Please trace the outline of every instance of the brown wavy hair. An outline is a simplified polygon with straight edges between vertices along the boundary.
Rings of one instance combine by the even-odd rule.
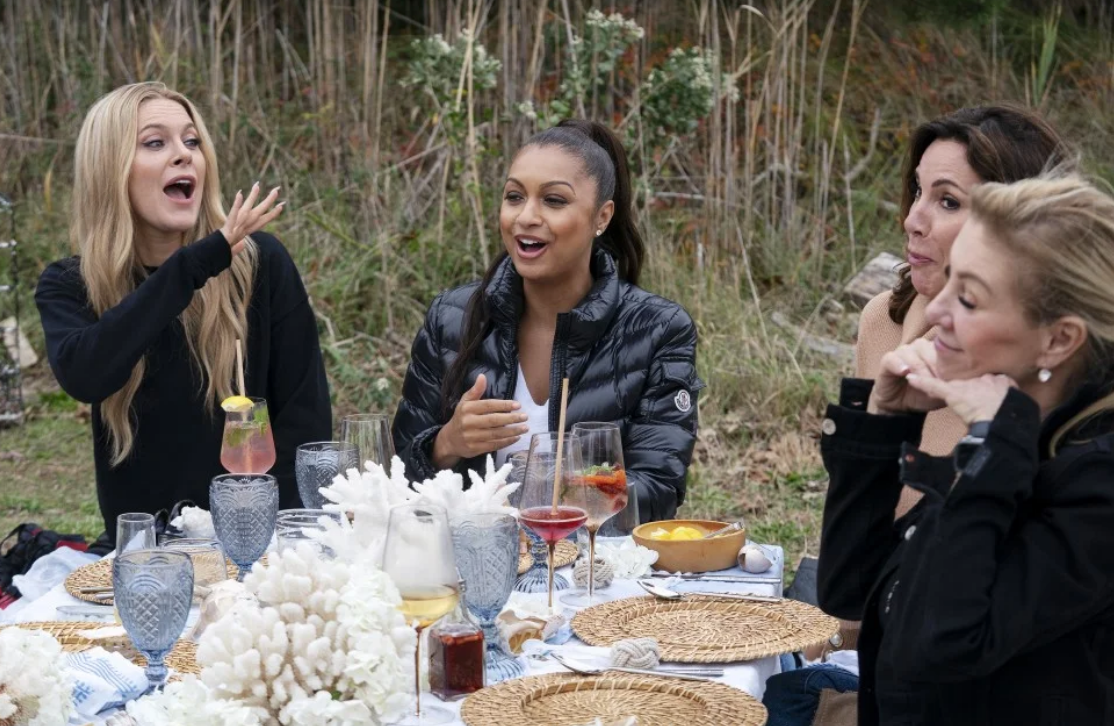
[[[982,182],[1009,183],[1037,176],[1052,168],[1067,170],[1070,164],[1067,148],[1059,134],[1048,122],[1031,110],[1012,104],[995,105],[964,108],[920,125],[913,133],[902,175],[901,219],[903,224],[915,200],[917,191],[916,170],[927,148],[936,140],[953,140],[966,146],[966,161]],[[917,293],[913,285],[908,263],[898,268],[899,279],[894,287],[889,306],[890,319],[901,325]]]

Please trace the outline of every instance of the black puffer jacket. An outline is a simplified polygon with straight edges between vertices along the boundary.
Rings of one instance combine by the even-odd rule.
[[[551,366],[550,391],[560,391],[562,377],[570,378],[566,426],[583,421],[613,421],[621,425],[628,480],[637,493],[642,522],[671,518],[684,499],[686,471],[691,459],[697,427],[696,393],[703,385],[695,371],[696,327],[680,305],[649,293],[618,278],[614,262],[608,254],[598,249],[592,260],[593,287],[574,310],[558,316]],[[412,478],[429,478],[437,471],[430,459],[433,440],[448,419],[442,416],[441,388],[443,379],[460,347],[467,303],[479,284],[473,283],[443,293],[433,302],[415,342],[393,429],[394,444]],[[524,304],[521,279],[508,257],[494,275],[485,296],[489,312],[489,329],[466,378],[468,388],[482,372],[487,378],[486,398],[513,399],[518,367],[517,331]],[[549,429],[558,429],[559,395],[550,395]],[[483,458],[462,461],[456,469],[483,471]]]

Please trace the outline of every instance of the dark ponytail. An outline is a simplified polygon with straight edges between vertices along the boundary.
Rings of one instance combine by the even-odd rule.
[[[557,126],[535,134],[519,150],[532,146],[561,148],[581,160],[587,173],[597,184],[597,208],[609,200],[614,201],[614,213],[606,231],[594,241],[613,257],[619,278],[637,285],[645,253],[645,246],[633,218],[633,196],[628,162],[624,148],[613,132],[605,126],[593,121],[569,119],[560,122]],[[443,420],[449,420],[463,391],[469,365],[487,334],[490,324],[484,293],[508,255],[504,250],[493,261],[467,305],[459,353],[444,377],[441,394]]]
[[[597,208],[610,199],[614,204],[614,214],[607,228],[597,241],[615,260],[619,277],[637,286],[645,253],[644,243],[633,217],[633,196],[628,162],[624,147],[612,131],[598,122],[576,119],[569,119],[561,122],[555,127],[535,135],[525,146],[556,146],[567,151],[581,159],[588,174],[597,184]],[[606,155],[606,160],[598,153],[601,149]]]

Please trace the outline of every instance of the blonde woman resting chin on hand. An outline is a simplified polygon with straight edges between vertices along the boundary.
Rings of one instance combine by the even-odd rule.
[[[961,109],[920,125],[912,135],[904,168],[901,205],[906,257],[897,286],[871,300],[862,313],[856,345],[856,377],[875,379],[883,356],[901,345],[920,339],[932,340],[937,330],[926,317],[926,307],[945,285],[944,272],[951,247],[969,215],[971,195],[979,184],[990,182],[1006,183],[1036,176],[1049,166],[1064,163],[1063,143],[1056,130],[1032,111],[1011,105],[994,105]],[[961,421],[945,408],[929,414],[921,442],[922,450],[935,455],[947,454],[965,431]],[[897,516],[905,513],[920,497],[913,489],[906,489],[898,503]]]
[[[219,460],[224,417],[219,402],[235,392],[237,339],[244,341],[246,393],[267,398],[277,457],[271,472],[279,479],[281,507],[299,506],[292,461],[297,444],[331,437],[331,410],[315,320],[296,266],[278,240],[260,230],[282,212],[277,187],[264,195],[257,181],[246,196],[237,192],[230,212],[223,212],[215,150],[201,115],[188,99],[156,82],[119,87],[99,100],[87,113],[76,144],[71,242],[80,255],[54,262],[43,271],[35,296],[44,329],[49,363],[64,391],[91,405],[98,500],[109,538],[114,536],[116,515],[125,512],[157,512],[187,499],[207,509],[210,478],[224,471]]]
[[[884,355],[876,381],[845,379],[840,404],[828,406],[821,449],[831,480],[825,508],[818,576],[819,603],[825,611],[844,619],[861,619],[858,718],[861,725],[909,723],[984,726],[1026,723],[1107,724],[1114,691],[1112,572],[1114,568],[1114,199],[1077,176],[980,185],[971,196],[971,213],[952,247],[943,288],[926,308],[926,318],[938,331],[933,340],[916,340]],[[968,430],[949,456],[934,457],[918,450],[926,412],[949,409]],[[918,505],[894,523],[891,515],[903,484],[923,495]]]

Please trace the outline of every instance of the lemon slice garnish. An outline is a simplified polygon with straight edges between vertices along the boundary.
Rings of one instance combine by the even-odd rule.
[[[254,403],[248,398],[243,396],[235,395],[224,399],[221,403],[221,408],[227,412],[243,412],[251,409]]]

